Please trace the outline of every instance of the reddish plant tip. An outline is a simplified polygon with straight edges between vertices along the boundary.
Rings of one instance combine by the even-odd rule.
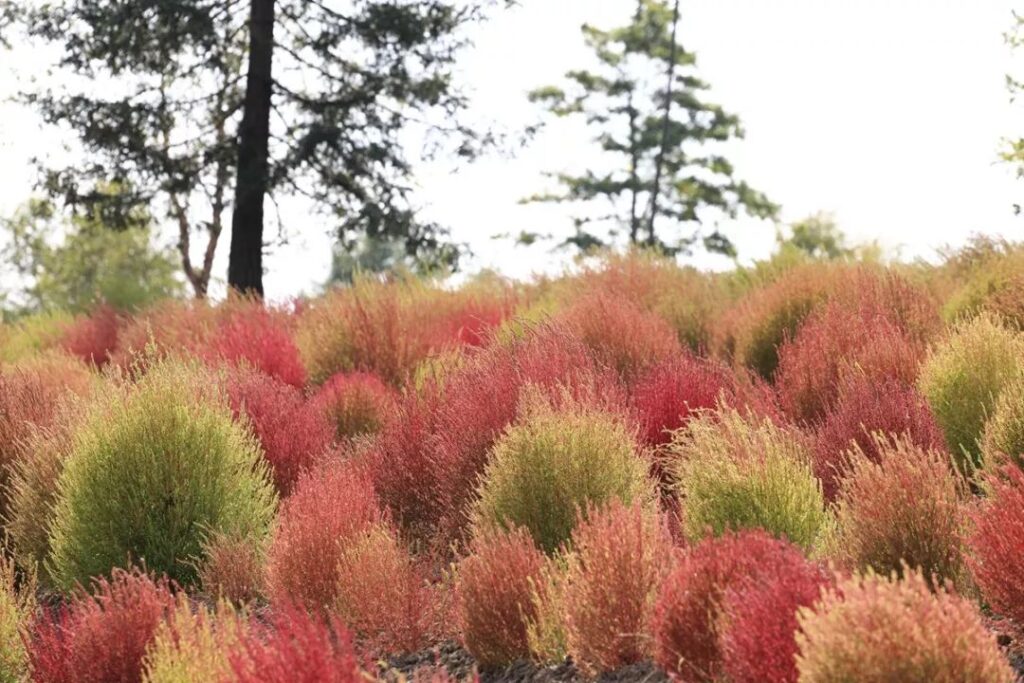
[[[61,348],[66,352],[84,361],[97,367],[105,366],[109,361],[118,343],[119,327],[120,323],[117,312],[108,305],[100,305],[90,315],[76,318],[66,329],[60,343]]]
[[[973,528],[967,539],[967,563],[973,577],[983,596],[995,612],[1013,619],[1019,623],[1024,623],[1024,472],[1017,465],[1011,464],[988,476],[984,483],[988,496],[969,512]]]
[[[216,327],[209,345],[208,355],[224,360],[234,365],[247,364],[291,386],[301,388],[306,384],[307,376],[286,317],[283,313],[265,308],[258,302],[244,302],[240,304],[228,302],[226,314]]]

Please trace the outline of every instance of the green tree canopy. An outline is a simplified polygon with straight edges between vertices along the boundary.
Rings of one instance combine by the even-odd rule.
[[[5,292],[5,303],[17,312],[56,311],[75,313],[87,312],[102,302],[122,311],[136,310],[160,299],[182,295],[182,284],[177,277],[178,268],[173,253],[153,247],[146,216],[136,210],[130,223],[115,230],[104,224],[99,211],[89,215],[74,215],[69,220],[59,215],[51,201],[33,198],[10,218],[0,219],[0,228],[7,240],[1,256],[18,271],[18,281]]]
[[[703,96],[709,86],[695,75],[696,57],[677,40],[678,2],[672,7],[662,0],[639,0],[630,24],[606,31],[585,24],[581,31],[597,59],[597,69],[568,71],[566,85],[542,87],[529,96],[557,117],[580,117],[594,132],[594,140],[609,160],[610,169],[550,173],[560,188],[557,192],[533,196],[525,201],[569,202],[587,210],[574,217],[576,234],[566,242],[582,248],[605,245],[624,232],[631,243],[656,247],[670,253],[690,250],[698,241],[711,251],[733,254],[733,245],[720,230],[703,226],[713,214],[735,217],[741,209],[755,217],[773,217],[778,210],[764,195],[734,177],[733,165],[721,153],[721,144],[744,135],[738,118]]]
[[[76,132],[86,160],[65,168],[47,168],[45,187],[51,195],[79,207],[98,201],[96,186],[111,179],[134,189],[120,196],[122,213],[141,205],[177,226],[182,267],[197,296],[205,296],[218,240],[229,218],[232,226],[229,285],[261,293],[265,198],[304,197],[333,222],[343,245],[354,245],[363,234],[401,240],[413,257],[435,258],[439,251],[451,256],[442,226],[417,220],[410,201],[412,162],[405,150],[410,139],[421,141],[426,154],[447,150],[470,158],[489,139],[457,120],[466,100],[453,81],[453,64],[467,41],[464,27],[482,18],[493,0],[70,0],[31,2],[0,0],[0,16],[13,17],[26,36],[61,48],[52,89],[37,86],[23,97],[49,120]],[[192,240],[205,235],[201,259],[193,262]]]

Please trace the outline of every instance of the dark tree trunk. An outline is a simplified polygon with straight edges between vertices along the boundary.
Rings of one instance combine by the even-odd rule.
[[[262,265],[264,202],[267,189],[269,130],[272,90],[272,62],[274,47],[275,0],[252,0],[249,29],[250,42],[246,90],[242,120],[239,131],[237,172],[228,273],[228,287],[243,293],[263,296]]]

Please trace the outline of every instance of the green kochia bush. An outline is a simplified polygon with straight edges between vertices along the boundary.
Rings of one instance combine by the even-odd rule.
[[[673,445],[674,458],[672,462],[687,535],[697,540],[709,532],[720,536],[724,531],[760,528],[809,550],[816,542],[829,521],[820,484],[812,472],[808,447],[798,433],[778,426],[769,421],[744,416],[732,409],[719,414],[707,414],[691,422],[686,430],[678,435]]]
[[[479,489],[474,511],[474,523],[478,530],[525,527],[543,550],[551,552],[568,539],[577,520],[577,513],[591,505],[600,507],[616,498],[627,504],[637,500],[653,500],[653,485],[647,475],[649,464],[637,454],[636,439],[619,416],[563,397],[561,406],[554,406],[538,395],[527,395],[518,420],[494,446]]]
[[[1004,387],[1019,376],[1024,358],[1024,346],[1018,333],[1005,326],[1000,319],[990,314],[984,313],[969,321],[959,324],[950,337],[933,349],[924,363],[919,378],[919,387],[945,434],[948,445],[964,473],[970,473],[980,464],[981,456],[980,440],[986,421],[990,417]]]
[[[195,365],[164,362],[150,371],[139,383],[95,407],[71,437],[70,449],[57,484],[57,500],[50,529],[49,571],[54,584],[65,591],[131,562],[144,563],[149,571],[164,573],[184,587],[196,582],[196,564],[208,534],[216,532],[261,543],[268,533],[277,506],[273,486],[256,442],[234,420],[226,399],[213,389],[215,382]]]

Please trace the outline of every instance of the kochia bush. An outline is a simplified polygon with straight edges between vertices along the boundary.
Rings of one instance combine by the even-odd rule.
[[[462,643],[482,667],[499,667],[529,655],[528,630],[530,623],[535,620],[537,609],[533,595],[543,579],[545,556],[537,547],[529,533],[521,528],[505,532],[500,530],[486,533],[473,539],[468,554],[458,564],[455,585],[456,605],[455,612]]]
[[[972,320],[958,324],[948,338],[933,348],[922,367],[919,386],[944,432],[950,450],[957,458],[961,469],[970,474],[980,463],[980,441],[986,420],[991,415],[1003,389],[1020,375],[1024,356],[1024,346],[1018,333],[1005,326],[1000,319],[988,314],[982,314]]]
[[[36,608],[33,575],[21,586],[17,585],[14,562],[0,557],[0,683],[20,683],[28,679],[29,667],[29,658],[25,645],[31,618]]]
[[[903,573],[904,566],[923,572],[926,577],[942,583],[960,579],[964,527],[961,511],[964,489],[962,481],[952,470],[947,455],[922,448],[904,438],[876,436],[877,461],[857,451],[852,454],[849,472],[842,481],[836,505],[836,532],[833,556],[845,569],[871,569],[883,575]]]
[[[220,602],[214,611],[202,603],[194,607],[186,596],[180,596],[175,609],[157,629],[145,658],[145,683],[202,683],[233,680],[233,674],[229,660],[229,652],[247,633],[248,625],[244,617]]]
[[[382,427],[385,421],[394,410],[399,397],[374,374],[357,372],[355,373],[339,373],[331,377],[317,392],[312,399],[313,404],[325,415],[334,427],[337,438],[348,439],[377,433]]]
[[[638,455],[635,439],[620,417],[569,399],[566,406],[556,407],[538,394],[525,403],[520,420],[507,430],[495,445],[480,485],[474,511],[474,524],[481,530],[521,526],[528,530],[541,548],[550,553],[568,539],[575,524],[578,511],[590,505],[601,506],[617,499],[627,503],[637,500],[651,500],[654,489],[647,475],[648,463]]]
[[[984,483],[987,495],[970,513],[972,527],[967,540],[968,553],[967,562],[973,578],[985,599],[996,612],[1012,618],[1018,622],[1024,622],[1024,472],[1016,465],[1008,465],[987,477]]]
[[[851,577],[829,592],[813,608],[800,611],[797,663],[800,681],[808,683],[832,683],[836,681],[858,681],[866,683],[886,683],[892,681],[911,683],[974,681],[981,683],[1010,683],[1017,678],[997,645],[994,635],[985,628],[976,607],[968,600],[940,589],[933,593],[927,581],[918,573],[910,572],[898,580],[872,574]]]
[[[227,401],[215,388],[215,381],[192,364],[160,363],[139,382],[95,406],[88,417],[71,437],[71,449],[60,472],[50,533],[50,575],[56,585],[66,591],[132,561],[145,561],[149,570],[164,573],[184,587],[196,582],[195,560],[202,557],[203,542],[209,533],[224,533],[259,543],[268,535],[277,500],[256,443],[234,422]]]
[[[603,670],[612,670],[647,659],[650,649],[646,630],[658,589],[673,560],[672,540],[663,519],[636,501],[629,508],[616,500],[604,509],[592,511],[573,531],[564,594],[565,625],[568,650],[576,664],[585,672],[595,675]]]
[[[792,561],[781,565],[774,573],[764,572],[737,582],[727,590],[722,601],[719,629],[724,676],[732,683],[796,683],[798,675],[796,665],[798,618],[798,609],[815,604],[824,588],[832,583],[831,573],[816,563],[798,561],[794,556]]]
[[[1024,466],[1024,373],[1004,386],[985,425],[981,441],[983,462],[986,468],[993,471],[1010,461],[1019,466]]]
[[[692,421],[673,446],[675,479],[686,532],[691,539],[699,539],[709,531],[717,536],[727,530],[760,528],[809,549],[815,544],[828,519],[820,484],[811,469],[809,452],[802,435],[768,421],[745,416],[734,410],[726,410],[720,413],[706,415]]]
[[[297,604],[307,609],[325,611],[332,609],[338,594],[341,548],[385,521],[370,478],[348,463],[329,463],[301,476],[292,495],[283,501],[268,553],[267,568],[267,595],[273,605]]]
[[[266,307],[260,300],[234,299],[223,304],[218,311],[218,319],[208,347],[204,348],[204,354],[213,359],[220,359],[235,365],[247,365],[298,389],[305,385],[307,378],[292,332],[292,323],[285,311]]]
[[[721,630],[723,601],[730,587],[742,585],[745,580],[760,581],[762,576],[782,575],[796,567],[805,567],[806,561],[800,550],[791,544],[773,538],[764,532],[756,530],[707,539],[687,550],[663,582],[655,604],[650,630],[653,641],[655,662],[673,677],[686,682],[701,683],[719,680],[722,672]]]
[[[175,608],[175,601],[166,581],[154,581],[140,572],[115,570],[110,580],[101,579],[92,585],[92,594],[80,588],[75,593],[69,606],[58,608],[54,614],[42,614],[35,625],[30,643],[32,680],[42,683],[134,683],[142,680],[144,655],[159,627]]]

